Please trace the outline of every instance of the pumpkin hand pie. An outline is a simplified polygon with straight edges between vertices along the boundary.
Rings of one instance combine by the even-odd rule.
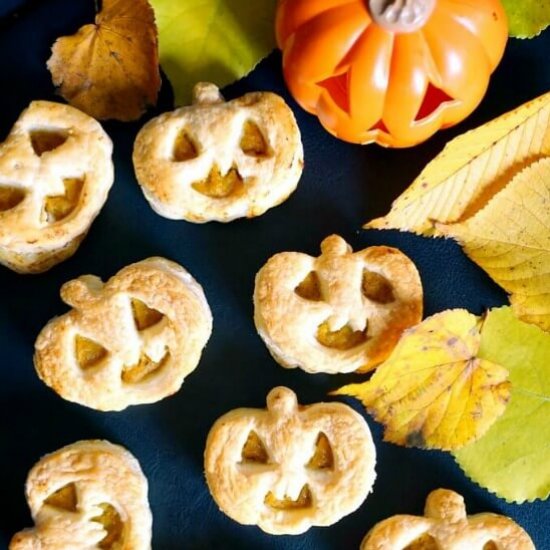
[[[133,160],[137,179],[147,199],[155,211],[166,218],[186,220],[199,223],[211,221],[228,222],[241,217],[254,217],[283,202],[295,190],[303,170],[303,149],[299,130],[292,112],[281,97],[269,92],[250,93],[225,103],[216,85],[201,82],[194,87],[194,104],[162,115],[148,122],[138,134],[134,145]]]
[[[206,479],[213,498],[224,513],[241,524],[254,525],[271,534],[301,534],[313,526],[328,526],[354,511],[361,505],[371,490],[375,479],[375,450],[370,431],[364,419],[347,405],[340,403],[320,403],[299,407],[295,393],[284,387],[276,387],[267,395],[267,409],[236,409],[219,418],[211,428],[207,440],[204,459]]]
[[[430,493],[426,501],[425,516],[397,515],[376,524],[366,536],[361,545],[360,550],[535,550],[535,546],[527,533],[510,518],[492,513],[481,513],[467,517],[463,497],[455,492],[444,489],[438,489]]]
[[[112,142],[96,120],[68,105],[45,101],[34,101],[21,114],[5,142],[0,145],[0,263],[19,273],[40,273],[73,255],[103,206],[113,182]]]
[[[26,496],[35,526],[15,534],[10,543],[9,550],[89,550],[93,549],[116,550],[151,550],[152,517],[147,496],[148,484],[137,460],[126,449],[105,441],[91,440],[74,443],[44,457],[31,469],[26,484]]]
[[[422,287],[418,272],[411,260],[397,249],[384,246],[371,247],[354,253],[349,245],[339,236],[333,235],[321,242],[321,256],[315,258],[299,252],[282,252],[270,258],[257,274],[254,293],[255,319],[256,328],[276,361],[286,368],[299,367],[308,372],[340,373],[371,370],[388,357],[404,330],[420,322],[422,317]]]
[[[180,388],[185,376],[197,367],[203,349],[210,336],[212,328],[211,312],[201,287],[184,268],[163,258],[151,258],[126,267],[106,283],[91,275],[86,275],[65,284],[61,290],[62,299],[73,308],[70,312],[49,322],[36,339],[34,362],[39,377],[65,399],[99,410],[121,410],[130,405],[154,402],[174,393]]]

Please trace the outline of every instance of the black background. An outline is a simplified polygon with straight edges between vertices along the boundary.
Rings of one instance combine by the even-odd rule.
[[[470,512],[491,511],[511,516],[528,530],[539,549],[550,549],[550,504],[541,502],[509,505],[469,481],[448,454],[395,447],[381,441],[381,428],[368,418],[378,450],[377,479],[373,492],[358,511],[329,528],[313,528],[303,536],[267,536],[255,527],[239,526],[218,511],[208,492],[202,474],[202,456],[206,435],[215,418],[238,406],[264,406],[266,393],[277,384],[294,388],[303,404],[327,399],[327,392],[359,376],[308,375],[300,370],[284,370],[271,359],[253,327],[252,291],[255,273],[275,251],[294,250],[317,254],[320,241],[330,233],[340,233],[356,248],[378,244],[397,246],[415,261],[424,283],[426,316],[447,308],[464,307],[477,314],[489,307],[506,303],[506,295],[450,241],[425,239],[392,231],[361,231],[362,222],[387,212],[391,202],[450,138],[550,89],[550,35],[549,31],[533,41],[511,40],[482,105],[466,122],[411,150],[385,150],[376,146],[352,146],[330,137],[314,118],[300,110],[286,92],[281,75],[279,53],[272,54],[248,77],[224,90],[228,99],[253,90],[271,90],[283,95],[293,108],[303,134],[306,168],[297,192],[285,203],[257,219],[221,224],[196,225],[162,219],[150,209],[134,179],[131,157],[133,139],[144,122],[104,124],[114,143],[116,180],[107,203],[76,256],[41,276],[20,276],[0,267],[0,419],[0,485],[4,503],[0,517],[0,547],[5,547],[15,531],[32,524],[23,493],[27,471],[44,454],[81,439],[102,438],[124,445],[137,456],[149,481],[154,524],[153,548],[161,550],[184,549],[357,549],[364,534],[375,522],[397,513],[421,513],[426,495],[436,487],[449,487],[464,495]],[[107,278],[124,266],[152,255],[162,255],[183,264],[202,283],[214,314],[214,331],[199,366],[176,395],[153,405],[133,407],[121,413],[101,413],[64,401],[37,379],[32,364],[33,342],[48,319],[67,310],[57,294],[62,283],[87,272]],[[3,140],[22,109],[33,99],[56,99],[45,63],[56,36],[70,34],[93,17],[93,2],[68,0],[0,0],[0,135]],[[172,93],[165,78],[157,111],[148,113],[147,118],[172,108]]]

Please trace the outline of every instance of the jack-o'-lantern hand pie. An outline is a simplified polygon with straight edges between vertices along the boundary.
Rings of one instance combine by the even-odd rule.
[[[148,122],[138,134],[134,145],[133,160],[137,179],[147,199],[155,211],[166,218],[179,219],[200,223],[211,221],[228,222],[240,217],[255,217],[286,200],[296,187],[303,169],[303,149],[299,130],[292,112],[281,97],[269,92],[250,93],[226,103],[215,84],[200,83],[195,86],[193,104],[162,115]]]
[[[185,376],[197,367],[203,349],[210,336],[212,328],[211,312],[201,287],[185,269],[173,262],[158,257],[145,260],[125,267],[105,284],[96,276],[86,275],[65,284],[61,290],[62,299],[73,308],[69,313],[53,319],[45,326],[36,340],[34,362],[39,377],[65,399],[99,410],[121,410],[130,405],[151,403],[173,394],[180,388]]]
[[[276,387],[267,395],[267,409],[235,409],[218,419],[209,432],[205,452],[205,475],[211,494],[222,511],[241,524],[254,525],[271,534],[301,534],[313,526],[328,526],[356,510],[371,491],[375,478],[375,450],[370,431],[364,419],[347,405],[340,403],[319,403],[299,407],[295,393],[284,387]]]
[[[286,368],[299,367],[308,372],[341,373],[370,370],[386,359],[393,349],[404,330],[421,321],[423,292],[419,275],[412,261],[397,249],[384,246],[370,247],[354,253],[349,245],[339,236],[331,235],[321,243],[322,254],[316,258],[299,252],[282,252],[270,258],[257,274],[254,293],[255,322],[258,332],[276,361]]]
[[[400,515],[394,516],[375,525],[362,541],[360,550],[535,550],[535,546],[527,533],[510,518],[492,513],[483,513],[467,516],[463,496],[444,488],[430,492],[426,501],[425,516]]]
[[[45,456],[31,469],[26,484],[26,496],[35,526],[15,534],[10,543],[9,550],[151,550],[152,518],[147,496],[148,484],[137,460],[124,448],[105,441],[91,440],[74,443]]]
[[[74,254],[105,202],[113,181],[112,142],[96,120],[68,105],[45,101],[34,101],[20,116],[4,143],[0,144],[0,263],[19,273],[41,273]]]

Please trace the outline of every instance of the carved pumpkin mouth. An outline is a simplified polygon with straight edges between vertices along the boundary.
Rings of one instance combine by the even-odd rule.
[[[295,500],[285,495],[283,499],[276,498],[271,491],[267,494],[264,501],[266,505],[276,510],[280,510],[289,511],[306,509],[312,507],[312,496],[308,485],[306,483]]]

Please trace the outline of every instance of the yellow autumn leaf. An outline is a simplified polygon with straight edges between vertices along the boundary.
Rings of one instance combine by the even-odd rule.
[[[520,173],[479,212],[462,223],[437,226],[443,234],[457,238],[468,256],[489,274],[491,278],[509,293],[512,306],[517,316],[524,321],[538,325],[544,330],[550,331],[550,157],[535,162]]]
[[[478,356],[480,344],[482,320],[466,311],[458,309],[445,311],[428,318],[415,327],[406,331],[391,355],[376,371],[369,381],[345,386],[334,392],[340,395],[351,395],[361,400],[371,415],[385,426],[384,440],[400,445],[455,450],[481,437],[504,411],[510,395],[510,386],[507,369]]]
[[[52,54],[47,63],[54,84],[62,96],[72,105],[98,119],[115,119],[126,121],[138,119],[148,106],[155,105],[161,81],[159,68],[157,34],[154,13],[147,0],[103,0],[102,9],[96,16],[95,23],[82,26],[75,35],[58,38],[52,48]]]
[[[479,210],[509,182],[511,178],[532,162],[550,154],[550,92],[450,141],[439,155],[431,161],[406,191],[395,200],[390,211],[386,216],[370,221],[365,227],[382,229],[389,228],[405,230],[426,235],[438,235],[436,223],[457,223],[465,220]]]

